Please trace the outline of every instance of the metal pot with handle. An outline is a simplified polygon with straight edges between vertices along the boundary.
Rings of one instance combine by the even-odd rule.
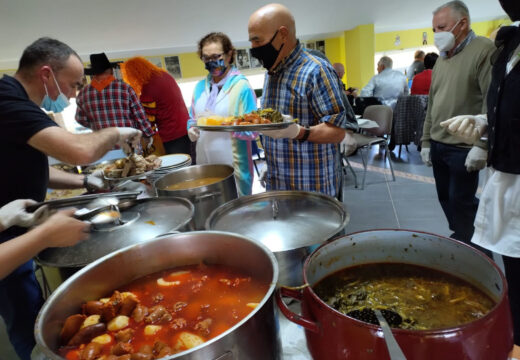
[[[212,230],[228,231],[250,237],[263,244],[273,251],[278,261],[280,269],[280,285],[295,286],[303,284],[302,270],[303,262],[310,253],[313,245],[320,244],[330,239],[344,228],[350,219],[344,205],[336,199],[321,193],[300,191],[269,191],[267,192],[238,198],[223,205],[214,210],[207,220],[205,229]]]
[[[370,230],[344,236],[321,246],[310,255],[304,264],[303,273],[306,287],[299,290],[281,288],[277,295],[277,301],[280,309],[289,320],[304,327],[309,351],[315,359],[352,359],[383,360],[389,358],[381,328],[346,315],[332,308],[316,294],[313,287],[322,279],[342,269],[364,264],[381,263],[401,263],[417,265],[448,273],[468,282],[482,290],[497,302],[495,306],[485,315],[473,321],[454,327],[426,330],[392,329],[393,334],[407,359],[457,359],[505,360],[513,347],[512,323],[505,277],[497,266],[485,255],[464,243],[432,234],[417,231],[397,230]],[[282,295],[301,300],[302,315],[293,313],[282,300]]]
[[[264,359],[281,360],[281,348],[276,308],[274,302],[274,293],[278,277],[278,267],[274,255],[264,246],[242,236],[229,233],[204,231],[183,233],[163,236],[150,241],[133,245],[110,254],[81,269],[60,286],[47,300],[39,313],[35,326],[35,338],[40,351],[50,360],[64,360],[58,354],[60,331],[66,318],[78,312],[83,302],[103,297],[131,281],[156,272],[179,266],[203,263],[230,266],[246,272],[269,285],[264,297],[252,311],[236,324],[221,334],[191,349],[163,358],[164,360],[179,359],[193,360],[197,359],[220,360]]]
[[[155,181],[154,187],[158,196],[172,196],[183,197],[191,201],[195,207],[195,215],[194,219],[195,229],[202,230],[206,220],[214,209],[223,204],[238,197],[234,175],[234,170],[230,165],[211,164],[185,167],[171,172]],[[205,179],[213,179],[218,181],[198,186],[196,183],[199,179],[203,184]],[[177,185],[181,185],[184,183],[194,185],[181,186],[181,189],[171,189]]]

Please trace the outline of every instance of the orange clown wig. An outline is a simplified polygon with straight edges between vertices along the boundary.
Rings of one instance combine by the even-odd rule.
[[[142,57],[133,57],[126,61],[120,65],[123,80],[127,83],[134,89],[138,96],[141,94],[142,87],[149,82],[151,78],[162,73],[166,71],[158,67],[149,61]]]

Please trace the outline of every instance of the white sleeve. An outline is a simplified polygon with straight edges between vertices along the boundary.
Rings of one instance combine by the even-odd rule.
[[[373,76],[370,80],[368,84],[362,89],[360,93],[360,97],[369,97],[373,96],[375,87],[375,76]]]

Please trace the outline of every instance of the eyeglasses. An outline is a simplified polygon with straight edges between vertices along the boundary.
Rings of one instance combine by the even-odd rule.
[[[217,54],[209,55],[210,56],[203,55],[201,56],[201,60],[206,63],[207,62],[213,61],[217,61],[217,60],[221,59],[224,54],[225,53],[219,53],[221,54]]]

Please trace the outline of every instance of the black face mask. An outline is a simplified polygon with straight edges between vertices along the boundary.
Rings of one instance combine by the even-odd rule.
[[[512,21],[515,21],[520,20],[520,3],[516,0],[500,0],[500,3],[505,12],[506,12]]]
[[[276,36],[279,30],[277,30],[270,41],[267,44],[251,49],[251,56],[255,57],[267,70],[271,69],[275,62],[280,52],[284,45],[284,43],[278,50],[273,47],[272,43]]]

